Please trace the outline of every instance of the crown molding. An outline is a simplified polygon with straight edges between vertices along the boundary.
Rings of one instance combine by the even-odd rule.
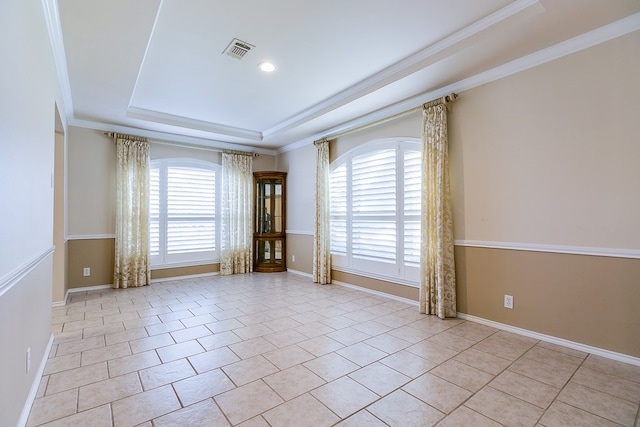
[[[347,103],[370,93],[382,86],[412,73],[412,67],[421,62],[434,57],[444,51],[492,26],[504,21],[514,15],[537,5],[539,10],[544,10],[540,4],[539,0],[518,0],[505,7],[485,17],[441,40],[377,73],[309,108],[301,112],[263,132],[264,139],[266,139],[295,127],[307,121],[314,119]]]
[[[61,109],[67,119],[67,123],[73,120],[74,112],[67,66],[63,39],[59,16],[58,3],[56,0],[42,0],[42,5],[54,62],[61,99],[63,104]]]
[[[261,132],[200,120],[169,114],[142,108],[130,106],[127,110],[126,117],[155,122],[163,124],[183,127],[192,129],[205,131],[226,136],[240,138],[255,142],[261,142],[263,137]]]

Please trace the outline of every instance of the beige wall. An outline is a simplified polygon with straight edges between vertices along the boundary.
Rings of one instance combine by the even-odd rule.
[[[457,266],[458,312],[640,358],[640,312],[633,304],[640,300],[640,260],[627,257],[640,252],[640,197],[636,187],[640,181],[640,147],[637,137],[640,133],[640,86],[636,77],[640,74],[640,33],[634,33],[462,93],[449,113],[450,159]],[[365,142],[390,137],[420,137],[421,115],[417,114],[332,141],[330,147],[332,160]],[[417,288],[405,287],[333,270],[335,280],[417,300]],[[314,188],[314,169],[294,168],[303,156],[315,156],[314,150],[306,146],[280,155],[279,162],[288,167],[289,180]],[[290,217],[302,211],[304,216],[313,219],[313,199],[309,200],[300,184],[298,192],[290,193]],[[291,251],[311,255],[313,236],[289,236]],[[622,257],[571,255],[557,251],[598,252]],[[513,311],[502,307],[504,294],[514,295],[515,304]],[[290,268],[310,273],[311,263],[296,268],[288,259]],[[470,247],[476,244],[505,246],[501,249]],[[301,228],[311,227],[312,220],[300,219]]]
[[[65,172],[65,135],[61,132],[55,132],[55,139],[54,182],[54,219],[53,242],[55,247],[55,251],[53,255],[53,279],[52,302],[56,303],[60,303],[64,302],[67,286],[66,268],[67,266],[67,248],[65,228],[66,219]]]
[[[27,420],[20,416],[28,402],[29,392],[39,385],[38,372],[46,360],[46,351],[51,333],[51,310],[53,275],[54,188],[52,184],[54,171],[56,104],[62,107],[58,94],[56,75],[41,1],[3,0],[0,4],[0,32],[3,40],[1,49],[3,65],[0,69],[0,142],[2,146],[0,185],[2,189],[2,208],[0,214],[0,426],[15,426]],[[26,356],[29,347],[31,355],[31,367],[27,373]]]
[[[73,236],[84,236],[113,235],[115,231],[115,192],[116,152],[114,143],[102,131],[75,127],[68,128],[68,235]]]

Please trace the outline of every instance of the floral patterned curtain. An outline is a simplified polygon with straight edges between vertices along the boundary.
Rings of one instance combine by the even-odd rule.
[[[456,301],[453,223],[451,205],[448,160],[447,107],[443,102],[436,105],[425,107],[423,115],[423,141],[422,168],[423,172],[422,185],[422,213],[421,229],[422,235],[421,258],[420,313],[434,314],[441,318],[456,317]]]
[[[316,202],[313,259],[313,282],[321,284],[331,284],[331,278],[330,229],[329,182],[329,142],[325,139],[314,142],[317,149],[316,174]]]
[[[114,288],[124,288],[150,285],[151,277],[149,258],[149,146],[146,140],[122,135],[116,135],[117,164],[116,215],[116,228],[115,249]]]
[[[232,153],[222,153],[222,203],[221,226],[221,249],[220,274],[224,275],[248,273],[253,271],[252,214],[253,157],[248,155]]]

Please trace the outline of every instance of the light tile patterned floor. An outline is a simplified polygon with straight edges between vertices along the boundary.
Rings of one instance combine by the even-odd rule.
[[[67,305],[53,310],[54,343],[27,426],[278,426],[499,426],[633,425],[637,423],[640,398],[640,368],[462,320],[420,315],[415,306],[335,285],[317,286],[305,277],[289,273],[220,276],[156,283],[143,288],[75,293]]]

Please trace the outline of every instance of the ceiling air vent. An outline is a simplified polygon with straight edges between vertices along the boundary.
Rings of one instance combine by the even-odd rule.
[[[234,58],[238,59],[242,59],[246,53],[247,53],[256,46],[254,46],[238,39],[233,39],[224,51],[223,53]]]

